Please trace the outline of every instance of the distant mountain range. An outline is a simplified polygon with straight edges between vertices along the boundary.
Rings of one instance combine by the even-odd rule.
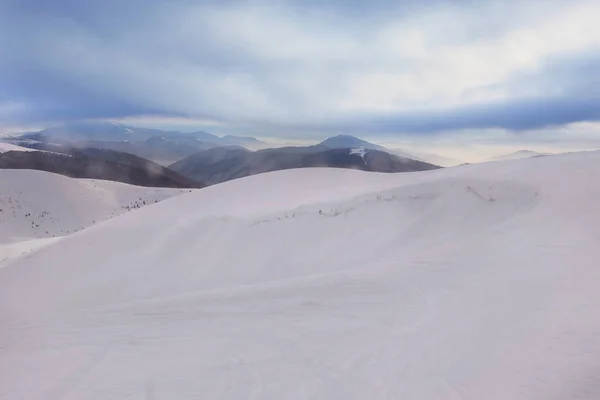
[[[249,148],[257,148],[262,147],[266,144],[255,138],[251,137],[227,135],[222,137],[203,131],[199,131],[187,133],[174,131],[164,131],[156,129],[138,128],[117,123],[103,122],[85,122],[83,123],[76,123],[45,129],[38,132],[30,132],[22,135],[17,139],[13,138],[15,145],[31,147],[37,143],[56,144],[78,148],[104,148],[136,155],[166,166],[174,162],[201,151],[222,146],[245,146]]]
[[[53,150],[59,150],[63,153],[47,151],[9,151],[0,154],[0,169],[31,169],[51,172],[75,178],[81,178],[100,179],[127,183],[140,186],[180,188],[200,188],[204,185],[150,161],[130,154],[104,149],[66,149],[57,147]]]
[[[250,137],[229,135],[222,137],[203,131],[190,132],[168,131],[156,129],[140,128],[113,122],[77,122],[49,128],[36,132],[30,132],[20,136],[36,140],[43,138],[72,142],[83,141],[137,141],[144,140],[155,137],[166,136],[170,138],[191,138],[218,144],[228,145],[244,143],[252,143],[261,142],[254,138]]]
[[[187,133],[133,127],[118,123],[100,122],[86,122],[60,126],[5,139],[10,144],[5,146],[19,146],[46,152],[38,154],[5,153],[0,161],[0,168],[38,169],[75,177],[106,179],[148,186],[185,187],[201,187],[205,184],[213,184],[260,173],[294,168],[321,167],[347,168],[379,172],[399,172],[418,171],[440,168],[427,160],[399,150],[391,150],[379,145],[348,135],[340,135],[328,138],[315,146],[271,148],[254,151],[248,150],[267,145],[254,137],[228,135],[221,137],[202,131]]]
[[[505,154],[491,158],[490,161],[513,160],[519,159],[523,159],[540,156],[546,156],[551,154],[549,153],[543,153],[535,151],[529,150],[521,150],[511,153]]]
[[[190,132],[166,131],[157,129],[139,128],[118,123],[108,122],[80,122],[46,129],[36,132],[29,132],[20,136],[20,140],[67,145],[79,148],[103,148],[130,153],[166,166],[196,153],[217,147],[232,146],[244,147],[250,150],[257,150],[267,148],[268,144],[253,137],[247,136],[226,135],[222,137],[203,131]],[[425,152],[409,151],[402,149],[391,149],[348,135],[338,135],[323,140],[319,145],[328,148],[360,148],[383,151],[404,157],[437,165],[446,166],[461,165],[464,161]],[[12,144],[24,146],[24,142],[15,142]]]
[[[154,137],[144,140],[100,141],[96,140],[78,141],[72,141],[61,139],[51,139],[43,135],[35,134],[26,136],[27,141],[23,142],[17,142],[20,146],[42,150],[58,146],[62,148],[82,149],[85,148],[96,148],[112,150],[127,153],[141,157],[163,165],[167,165],[178,160],[201,151],[212,148],[217,146],[211,143],[201,141],[194,138],[186,138],[182,140],[175,138]]]
[[[388,172],[403,172],[429,170],[439,168],[435,165],[396,156],[386,152],[377,150],[342,148],[329,148],[321,145],[306,147],[290,147],[267,149],[254,152],[243,149],[217,148],[204,151],[174,163],[169,168],[189,178],[209,184],[214,184],[234,179],[266,172],[296,168],[319,167],[352,168],[365,171]]]

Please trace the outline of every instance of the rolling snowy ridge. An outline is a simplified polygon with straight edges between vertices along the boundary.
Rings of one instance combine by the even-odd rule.
[[[600,226],[600,153],[594,152],[473,165],[418,173],[380,174],[348,170],[310,168],[267,173],[220,184],[127,213],[49,245],[0,269],[0,398],[58,399],[152,398],[289,399],[600,399],[597,372],[600,368],[600,290],[599,248]]]

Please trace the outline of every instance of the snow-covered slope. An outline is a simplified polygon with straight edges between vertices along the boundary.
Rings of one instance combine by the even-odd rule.
[[[35,239],[5,244],[0,244],[0,268],[8,265],[18,259],[32,253],[61,239],[63,237],[49,237],[51,238]]]
[[[37,238],[48,238],[64,236],[132,209],[157,202],[190,190],[154,188],[141,187],[114,182],[95,180],[74,179],[42,171],[26,170],[0,170],[0,244],[22,241]]]
[[[333,169],[288,170],[239,179],[151,205],[66,237],[0,270],[0,398],[55,399],[139,398],[144,399],[499,399],[599,399],[600,341],[600,246],[600,153],[584,153],[484,164],[408,174],[379,174]]]
[[[0,153],[2,153],[10,151],[36,151],[36,150],[23,147],[8,143],[0,142]]]

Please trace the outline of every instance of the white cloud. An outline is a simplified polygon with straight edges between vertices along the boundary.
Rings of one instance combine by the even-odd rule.
[[[258,80],[252,73],[229,76],[210,89],[229,99],[236,94],[242,98],[238,105],[250,114],[268,114],[270,118],[284,123],[296,117],[314,118],[326,113],[331,114],[372,111],[405,111],[457,106],[543,95],[532,88],[505,86],[514,74],[538,71],[550,59],[574,53],[600,50],[600,2],[582,1],[577,3],[555,2],[510,2],[499,10],[496,3],[442,5],[435,9],[424,7],[407,16],[385,19],[379,24],[345,20],[326,14],[322,17],[311,14],[307,18],[285,7],[230,6],[188,15],[186,25],[200,24],[209,27],[211,36],[218,43],[233,47],[270,70],[269,75]],[[495,28],[488,32],[483,25],[489,20],[495,20]],[[279,101],[281,97],[293,100],[293,104]],[[526,18],[511,18],[517,14],[527,14]]]
[[[408,20],[382,28],[373,47],[380,53],[370,55],[377,59],[389,59],[382,68],[356,72],[348,84],[348,91],[341,102],[343,109],[407,110],[428,107],[444,107],[493,101],[543,94],[512,87],[502,87],[514,74],[539,70],[550,58],[586,51],[600,52],[600,26],[597,22],[600,15],[600,2],[548,4],[543,8],[527,6],[526,2],[513,4],[506,14],[530,12],[527,22],[514,26],[508,17],[495,31],[481,37],[477,33],[478,27],[482,22],[494,17],[487,5],[480,4],[478,12],[457,6],[439,13],[427,13],[413,16]],[[456,39],[457,25],[465,32]],[[476,32],[469,35],[471,28]],[[448,31],[449,37],[444,39]]]
[[[467,3],[442,1],[413,6],[403,13],[392,8],[371,14],[355,16],[316,4],[302,8],[303,3],[243,2],[148,2],[125,16],[118,9],[89,13],[98,19],[89,21],[66,15],[46,19],[43,13],[25,13],[8,28],[0,27],[0,51],[12,54],[10,59],[0,60],[0,72],[9,72],[23,79],[15,70],[30,65],[55,84],[31,95],[33,85],[28,81],[21,85],[14,78],[4,83],[15,88],[14,99],[37,111],[40,96],[45,107],[55,101],[59,110],[89,109],[118,100],[143,114],[173,115],[194,120],[215,120],[234,129],[248,129],[269,134],[291,135],[352,127],[356,120],[401,115],[448,113],[475,105],[560,96],[564,90],[561,82],[547,82],[543,70],[556,59],[585,57],[600,53],[600,2],[584,0],[570,2],[529,0]],[[9,28],[21,32],[11,41],[2,40]],[[339,1],[340,9],[348,3]]]

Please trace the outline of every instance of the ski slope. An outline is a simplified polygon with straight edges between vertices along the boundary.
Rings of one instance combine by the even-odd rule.
[[[140,187],[111,181],[79,179],[74,179],[47,172],[34,170],[8,170],[0,170],[0,245],[25,241],[40,238],[50,238],[64,236],[128,211],[145,205],[154,203],[179,194],[190,192],[188,190]],[[3,259],[2,248],[0,249],[0,259]]]
[[[145,207],[68,236],[0,270],[0,398],[15,399],[480,399],[600,399],[600,267],[600,153],[594,152],[471,165],[419,173],[383,174],[331,169],[300,169],[263,174],[220,184]]]

